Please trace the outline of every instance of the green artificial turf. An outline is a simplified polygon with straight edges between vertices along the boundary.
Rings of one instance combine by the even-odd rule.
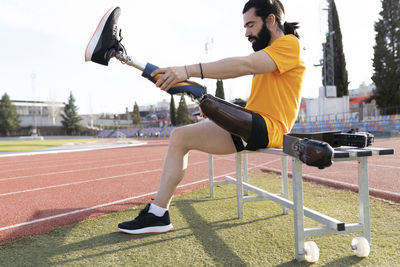
[[[134,236],[118,232],[116,227],[119,222],[130,220],[137,215],[142,206],[130,209],[119,213],[109,214],[100,218],[87,220],[73,226],[57,228],[43,235],[28,237],[12,242],[0,244],[0,266],[307,266],[312,264],[305,262],[299,263],[295,260],[293,222],[293,212],[289,210],[289,215],[282,215],[282,209],[278,204],[268,201],[245,203],[244,218],[238,220],[234,185],[223,185],[215,189],[215,198],[209,198],[208,187],[175,197],[170,208],[171,220],[176,230],[163,234]],[[311,239],[316,242],[320,249],[320,260],[312,266],[398,266],[400,259],[399,247],[400,241],[400,204],[371,197],[370,201],[372,246],[371,253],[368,258],[359,258],[354,255],[350,247],[352,238],[360,234],[350,234],[320,237]],[[339,190],[304,182],[304,200],[306,206],[348,223],[358,222],[358,194],[349,191]],[[276,174],[254,173],[250,175],[250,183],[279,194],[281,183]],[[305,222],[306,228],[319,225],[307,218]]]
[[[58,140],[20,140],[0,141],[0,152],[10,152],[31,151],[49,148],[53,147],[79,143],[87,143],[92,142],[96,139],[62,139]]]

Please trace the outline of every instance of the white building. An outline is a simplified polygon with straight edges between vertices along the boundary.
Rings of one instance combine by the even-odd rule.
[[[16,107],[16,110],[19,115],[20,123],[20,127],[30,127],[28,126],[37,127],[61,126],[61,114],[64,109],[65,104],[60,102],[54,102],[32,101],[26,101],[12,100],[13,105]]]
[[[332,86],[327,86],[330,88],[321,87],[319,93],[319,98],[313,99],[306,99],[304,100],[306,107],[299,115],[301,121],[316,121],[331,120],[346,119],[351,116],[350,112],[349,103],[349,96],[336,97],[336,87]]]

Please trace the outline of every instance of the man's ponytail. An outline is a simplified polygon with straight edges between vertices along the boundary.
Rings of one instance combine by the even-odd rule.
[[[298,32],[297,34],[297,30],[299,27],[297,22],[289,23],[290,22],[285,22],[284,25],[284,31],[285,35],[289,34],[293,34],[294,35],[298,38],[300,38]]]

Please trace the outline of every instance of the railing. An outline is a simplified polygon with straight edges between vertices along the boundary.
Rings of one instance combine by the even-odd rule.
[[[334,120],[336,121],[341,120],[356,120],[359,122],[367,121],[372,117],[377,117],[387,115],[393,115],[400,114],[400,106],[395,106],[382,108],[378,108],[375,104],[364,104],[360,111],[355,111],[339,113],[326,114],[320,115],[306,116],[300,113],[298,117],[296,123],[312,122],[316,122]]]

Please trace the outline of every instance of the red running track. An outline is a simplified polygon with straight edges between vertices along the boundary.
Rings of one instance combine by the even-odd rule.
[[[59,226],[70,225],[86,219],[126,209],[136,205],[149,202],[157,190],[163,159],[166,153],[168,140],[150,140],[146,145],[130,147],[76,152],[7,157],[0,158],[0,224],[0,242],[6,242],[25,236],[43,233]],[[396,155],[373,157],[369,159],[370,188],[396,201],[400,201],[400,157]],[[306,166],[302,169],[305,178],[334,183],[335,186],[344,187],[357,183],[357,162],[340,162],[323,171]],[[190,151],[189,164],[185,176],[176,193],[180,194],[208,185],[208,157],[206,153]],[[280,158],[274,155],[258,154],[249,154],[249,170],[263,170],[272,171],[280,169]],[[214,174],[217,179],[227,175],[234,175],[234,154],[225,156],[214,156]],[[376,147],[394,147],[396,152],[400,147],[400,139],[376,141]]]

